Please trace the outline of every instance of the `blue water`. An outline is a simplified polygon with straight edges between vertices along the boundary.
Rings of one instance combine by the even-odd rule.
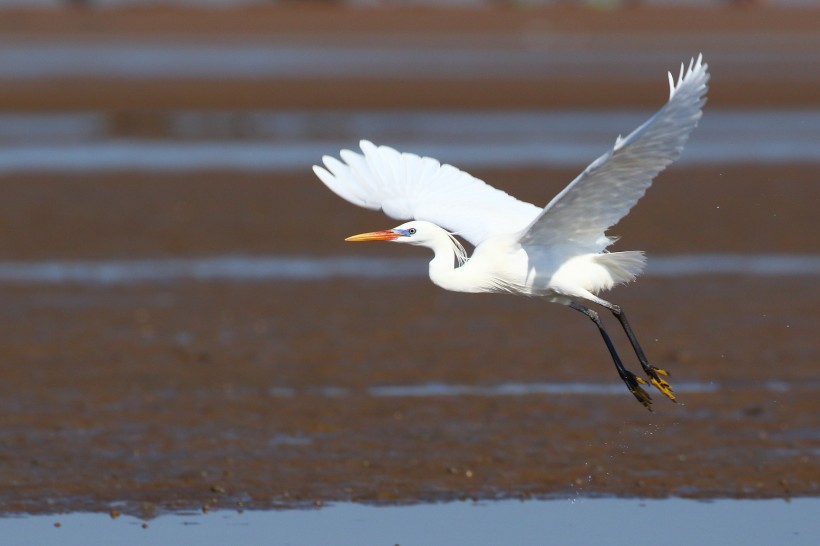
[[[571,395],[588,396],[623,396],[624,386],[619,382],[604,383],[575,381],[577,382],[547,382],[525,383],[506,382],[498,384],[480,385],[455,384],[436,382],[405,385],[385,385],[368,387],[365,391],[369,396],[393,398],[458,397],[498,397]],[[734,382],[728,385],[718,381],[702,382],[683,382],[675,384],[675,392],[679,394],[705,394],[748,389],[777,393],[820,390],[820,380],[814,381],[788,382],[775,380],[766,382]],[[290,398],[302,395],[335,397],[359,396],[360,392],[334,386],[312,387],[302,390],[284,386],[274,386],[268,389],[269,396],[276,398]]]
[[[296,111],[216,112],[171,112],[162,118],[163,132],[157,139],[118,133],[117,124],[102,113],[86,112],[51,114],[0,114],[0,174],[128,171],[173,172],[220,170],[255,172],[295,171],[309,173],[310,166],[319,162],[323,154],[337,154],[339,149],[355,147],[361,138],[430,156],[463,168],[541,166],[582,168],[613,145],[616,135],[629,133],[652,113],[648,111],[538,111],[514,112]],[[709,110],[686,147],[679,165],[816,163],[820,162],[820,110]]]
[[[91,285],[142,284],[185,280],[206,281],[318,281],[338,278],[384,280],[407,278],[426,279],[428,258],[378,258],[359,256],[332,257],[259,256],[218,256],[206,258],[187,258],[79,261],[48,260],[29,262],[0,262],[0,283],[86,284]],[[765,254],[761,255],[709,254],[650,256],[644,275],[659,277],[679,277],[702,275],[792,276],[820,276],[820,256],[812,255]]]
[[[621,46],[584,48],[578,46],[576,36],[555,30],[521,37],[521,43],[503,45],[479,38],[439,46],[404,44],[400,47],[362,42],[358,44],[340,43],[328,32],[326,44],[312,43],[302,35],[247,37],[243,40],[192,39],[158,36],[149,41],[127,37],[100,37],[69,40],[38,41],[16,38],[0,50],[0,79],[44,79],[66,77],[141,78],[211,78],[215,79],[305,77],[355,77],[402,78],[409,76],[450,80],[464,78],[497,78],[541,79],[571,72],[596,75],[617,69],[620,74],[633,76],[657,73],[661,78],[667,68],[676,71],[676,63],[697,54],[697,47],[707,46],[708,40],[685,40],[674,48],[630,50]],[[816,36],[811,30],[786,32],[769,31],[764,37],[754,32],[722,33],[722,41],[734,44],[736,48],[720,47],[707,51],[706,60],[715,67],[726,66],[749,73],[799,74],[818,59],[817,53],[812,46]],[[777,39],[803,43],[803,49],[765,47]],[[616,41],[622,37],[609,32],[608,37]],[[528,39],[533,47],[523,47]]]
[[[496,385],[483,386],[469,385],[456,385],[440,383],[431,383],[419,385],[385,386],[372,387],[368,389],[368,395],[380,397],[419,397],[442,396],[510,396],[543,395],[623,395],[623,385],[582,382],[572,382],[570,383],[507,383]],[[706,393],[719,391],[720,387],[717,383],[699,383],[691,382],[675,384],[675,393]]]
[[[473,502],[380,507],[349,503],[340,503],[319,509],[232,512],[220,511],[205,514],[167,515],[145,522],[125,515],[113,520],[106,514],[67,514],[0,519],[0,535],[4,544],[16,546],[114,544],[121,546],[152,544],[240,545],[347,546],[438,546],[461,545],[478,546],[609,545],[662,544],[666,546],[717,545],[735,544],[747,546],[814,545],[820,543],[820,503],[815,497],[789,500],[717,500],[706,502],[674,498],[665,500],[633,499],[581,499]]]

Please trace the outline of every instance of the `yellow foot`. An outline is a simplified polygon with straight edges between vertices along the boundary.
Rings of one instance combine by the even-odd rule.
[[[630,391],[640,403],[650,411],[652,411],[651,407],[652,401],[650,395],[639,385],[646,384],[645,380],[627,371],[628,376],[622,378]]]
[[[653,385],[668,398],[674,402],[676,401],[676,398],[669,383],[660,376],[669,376],[668,372],[662,369],[650,365],[645,370],[650,379],[651,384]]]

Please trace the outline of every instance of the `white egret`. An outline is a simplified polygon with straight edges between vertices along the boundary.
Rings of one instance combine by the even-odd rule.
[[[664,377],[669,373],[649,363],[621,308],[596,294],[619,284],[634,280],[646,264],[643,251],[607,252],[614,239],[604,233],[628,213],[650,186],[654,177],[680,156],[685,143],[701,117],[709,78],[708,67],[700,57],[681,69],[677,82],[669,72],[670,96],[665,106],[625,138],[618,137],[613,148],[597,159],[543,208],[521,201],[456,168],[433,159],[361,141],[362,154],[347,150],[339,152],[343,162],[328,156],[323,157],[324,167],[314,166],[314,173],[334,192],[351,203],[370,209],[381,210],[389,217],[409,221],[391,229],[350,236],[346,241],[388,241],[428,247],[435,253],[428,270],[432,282],[445,289],[462,292],[497,292],[536,297],[568,306],[586,315],[598,327],[619,375],[633,395],[648,409],[653,400],[641,386],[646,381],[625,368],[596,311],[585,305],[591,302],[610,310],[620,322],[649,381],[673,402],[676,398]],[[453,234],[461,236],[476,247],[471,258]]]

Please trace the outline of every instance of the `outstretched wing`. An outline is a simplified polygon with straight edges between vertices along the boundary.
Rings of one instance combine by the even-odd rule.
[[[613,149],[597,159],[549,203],[521,237],[521,244],[542,247],[562,243],[571,243],[597,252],[608,246],[610,240],[605,237],[605,231],[622,219],[644,194],[654,178],[668,165],[679,157],[685,143],[701,117],[709,78],[708,68],[700,55],[695,63],[693,59],[686,71],[682,64],[677,86],[671,73],[669,74],[670,90],[669,100],[655,115],[625,138],[618,137]]]
[[[329,156],[322,157],[325,167],[313,166],[314,173],[334,192],[351,203],[373,210],[383,210],[389,217],[400,220],[423,220],[431,222],[459,235],[474,245],[494,235],[517,232],[525,228],[542,211],[539,207],[519,200],[450,165],[441,165],[438,160],[409,153],[401,153],[387,146],[377,146],[363,139],[360,143],[362,154],[346,150],[339,152],[343,162]]]

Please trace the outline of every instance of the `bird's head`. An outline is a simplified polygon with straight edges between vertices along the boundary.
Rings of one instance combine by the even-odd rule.
[[[432,223],[424,221],[412,221],[403,224],[391,229],[371,232],[354,235],[344,239],[349,242],[368,241],[386,241],[419,245],[428,246],[432,247],[434,242],[444,237],[448,239],[449,235],[446,231]]]
[[[346,238],[345,241],[386,241],[411,244],[431,248],[437,254],[449,251],[459,266],[467,262],[467,254],[461,243],[449,232],[435,224],[425,221],[411,221],[391,229],[360,234]]]

